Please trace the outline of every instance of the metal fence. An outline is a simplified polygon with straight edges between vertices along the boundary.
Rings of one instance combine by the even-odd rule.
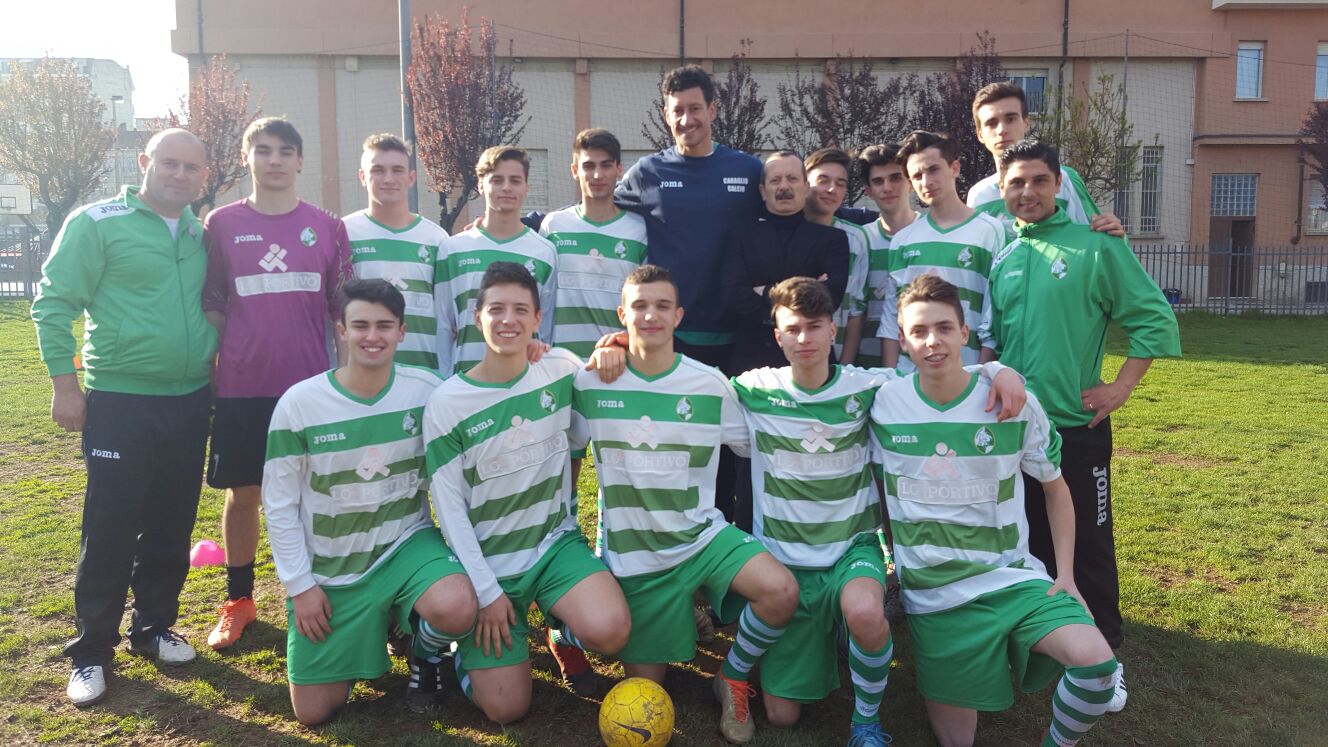
[[[1196,309],[1222,314],[1253,312],[1276,314],[1328,314],[1328,247],[1245,247],[1228,243],[1224,246],[1177,244],[1135,244],[1133,248],[1138,259],[1158,284],[1177,312]]]
[[[45,260],[46,254],[39,235],[35,233],[19,233],[0,236],[0,299],[31,299],[35,293],[41,277],[41,266]]]

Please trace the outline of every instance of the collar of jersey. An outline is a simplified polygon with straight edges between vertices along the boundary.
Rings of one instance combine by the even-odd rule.
[[[627,369],[632,372],[635,376],[645,381],[650,382],[659,380],[671,374],[677,369],[681,362],[682,355],[675,352],[674,363],[661,373],[653,375],[648,375],[643,373],[632,367],[630,361],[630,357],[626,365]]]
[[[336,369],[329,370],[326,375],[332,387],[340,394],[358,404],[371,406],[382,400],[391,389],[394,383],[396,367],[394,363],[391,369],[388,381],[382,389],[372,398],[364,398],[357,395],[342,386],[335,376]]]
[[[919,398],[927,405],[933,409],[943,412],[947,411],[955,407],[966,399],[973,391],[979,378],[977,373],[971,374],[968,384],[962,393],[946,404],[940,404],[933,401],[925,394],[920,385],[921,377],[915,373],[913,374],[915,390]]]

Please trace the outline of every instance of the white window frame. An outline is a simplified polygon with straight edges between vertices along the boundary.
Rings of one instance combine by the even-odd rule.
[[[1328,42],[1318,42],[1315,63],[1315,78],[1314,99],[1319,101],[1328,100]]]
[[[1328,235],[1328,210],[1324,206],[1324,188],[1318,181],[1312,180],[1308,182],[1309,187],[1306,191],[1308,196],[1305,224],[1305,233],[1313,235]]]
[[[1262,82],[1266,51],[1266,41],[1240,41],[1237,46],[1235,84],[1235,99],[1240,100],[1263,100]],[[1248,87],[1249,80],[1244,81],[1248,85],[1242,90],[1242,77],[1247,79],[1252,77],[1253,90]],[[1254,65],[1252,70],[1247,66]]]
[[[1160,235],[1161,231],[1161,192],[1163,161],[1165,153],[1163,145],[1142,146],[1140,153],[1140,182],[1139,223],[1138,234],[1143,235]]]
[[[1050,78],[1048,69],[1028,69],[1026,70],[1007,70],[1006,74],[1011,83],[1015,83],[1025,90],[1026,99],[1028,95],[1028,90],[1024,83],[1026,79],[1038,78],[1042,79],[1042,90],[1040,94],[1040,107],[1035,106],[1033,101],[1028,102],[1028,115],[1045,114],[1047,110]]]

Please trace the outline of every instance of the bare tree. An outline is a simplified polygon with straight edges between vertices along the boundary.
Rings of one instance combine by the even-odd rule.
[[[88,79],[80,75],[71,61],[46,57],[30,66],[13,61],[9,77],[0,81],[0,167],[23,180],[47,210],[47,242],[59,230],[68,214],[96,188],[106,171],[106,156],[114,138],[114,131],[103,122],[105,106],[95,94]]]
[[[214,207],[218,196],[229,190],[249,173],[241,157],[241,141],[244,130],[261,115],[261,101],[250,111],[250,90],[248,81],[238,82],[235,68],[228,66],[224,54],[211,57],[207,64],[194,73],[187,95],[181,98],[178,111],[170,110],[163,124],[170,127],[185,127],[202,140],[207,148],[208,177],[200,197],[192,203],[193,210],[201,216],[204,210]]]
[[[1078,172],[1098,205],[1111,205],[1118,191],[1127,189],[1137,181],[1140,172],[1139,161],[1142,143],[1134,137],[1134,128],[1125,115],[1124,88],[1112,75],[1104,74],[1098,77],[1095,87],[1084,95],[1071,97],[1065,111],[1061,112],[1059,126],[1045,126],[1044,139],[1051,143],[1055,132],[1061,132],[1060,142],[1053,142],[1061,152],[1063,161]]]
[[[770,140],[765,132],[769,124],[766,114],[767,98],[761,94],[759,84],[754,80],[748,59],[754,42],[744,38],[740,43],[740,51],[730,57],[731,65],[725,79],[716,82],[715,89],[716,116],[711,128],[714,141],[740,151],[755,154],[767,148]],[[649,113],[641,131],[642,136],[659,151],[675,144],[663,112],[665,105],[662,96],[653,100],[653,111]],[[660,75],[661,84],[668,71],[661,68]]]
[[[1300,152],[1301,162],[1309,166],[1311,173],[1311,178],[1323,187],[1324,199],[1322,208],[1328,211],[1328,102],[1314,102],[1311,107],[1303,124],[1297,142]]]
[[[416,24],[412,34],[413,55],[406,77],[414,109],[419,156],[439,198],[441,225],[450,230],[469,200],[479,195],[474,168],[481,153],[488,147],[519,142],[530,119],[522,116],[526,100],[523,89],[513,81],[511,60],[497,60],[497,38],[491,21],[480,20],[477,55],[473,46],[476,37],[469,21],[469,9],[463,6],[460,23],[454,26],[441,17],[427,17]]]
[[[971,186],[992,172],[991,155],[977,138],[972,113],[972,102],[978,90],[989,83],[1010,80],[995,50],[995,37],[985,31],[977,35],[977,43],[957,59],[955,69],[928,76],[918,90],[918,112],[915,122],[916,128],[949,134],[958,144],[961,171],[957,186],[961,198],[965,197]]]

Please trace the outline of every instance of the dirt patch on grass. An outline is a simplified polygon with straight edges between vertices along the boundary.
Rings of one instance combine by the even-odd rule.
[[[1167,452],[1146,452],[1138,451],[1125,447],[1117,447],[1113,450],[1115,456],[1147,459],[1157,464],[1177,467],[1185,469],[1204,469],[1216,467],[1224,464],[1222,460],[1186,454],[1178,454]]]
[[[1211,568],[1191,569],[1152,568],[1147,575],[1156,580],[1162,588],[1169,590],[1189,583],[1196,580],[1211,584],[1225,593],[1232,593],[1238,588],[1239,583],[1220,575],[1216,570]]]

